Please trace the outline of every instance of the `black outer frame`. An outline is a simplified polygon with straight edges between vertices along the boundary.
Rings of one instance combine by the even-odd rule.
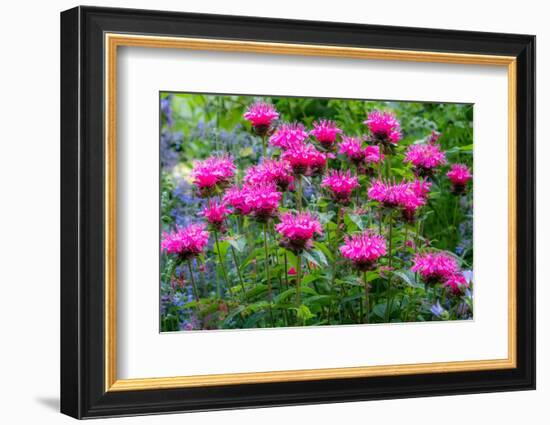
[[[535,36],[335,23],[123,9],[80,7],[61,12],[61,412],[77,418],[82,418],[284,405],[290,405],[535,389]],[[517,369],[396,376],[156,390],[116,392],[104,392],[104,114],[104,50],[103,37],[105,32],[111,32],[359,47],[515,56],[517,62]]]

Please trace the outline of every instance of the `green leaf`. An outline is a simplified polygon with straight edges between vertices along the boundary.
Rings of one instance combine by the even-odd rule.
[[[240,305],[235,309],[236,310],[231,311],[225,319],[223,323],[224,325],[228,325],[233,318],[238,315],[246,309],[246,306]]]
[[[303,321],[304,322],[311,318],[315,317],[315,316],[305,304],[302,304],[296,309],[297,313],[297,317]]]
[[[232,238],[228,238],[227,240],[231,246],[233,246],[237,252],[243,252],[245,247],[246,247],[246,239],[240,235],[236,235],[238,236]]]
[[[304,258],[311,262],[317,266],[320,266],[320,264],[318,260],[311,255],[308,251],[304,251],[302,254]]]
[[[393,274],[394,275],[399,277],[408,285],[415,288],[421,288],[425,287],[423,285],[419,283],[415,283],[414,275],[413,273],[409,271],[405,272],[399,271],[394,271]]]
[[[354,223],[356,227],[360,230],[364,230],[364,224],[363,224],[361,216],[360,216],[356,214],[346,214],[344,218],[344,221],[346,225],[346,227],[354,227],[350,225],[352,224],[350,223]]]
[[[314,247],[323,253],[332,263],[333,260],[333,254],[326,244],[322,242],[317,241],[315,242],[314,243]]]

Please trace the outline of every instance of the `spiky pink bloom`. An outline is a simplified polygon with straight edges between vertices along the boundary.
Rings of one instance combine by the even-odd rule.
[[[202,214],[211,225],[218,230],[221,230],[224,222],[226,218],[231,212],[227,207],[227,205],[224,201],[220,202],[214,200],[209,202],[207,206],[203,209]]]
[[[447,176],[451,182],[453,187],[453,193],[458,194],[463,193],[465,189],[467,184],[472,177],[469,169],[466,165],[462,164],[452,164],[451,169],[447,174]]]
[[[296,144],[283,152],[282,157],[283,160],[288,162],[292,168],[294,174],[299,175],[312,175],[317,173],[325,167],[326,163],[327,157],[324,153],[320,152],[311,144]]]
[[[187,260],[200,254],[208,243],[209,232],[205,230],[206,226],[202,224],[192,224],[184,228],[178,227],[173,232],[163,232],[161,244],[161,250],[168,254],[176,255],[182,260]]]
[[[243,186],[242,192],[244,196],[243,200],[244,204],[249,209],[248,214],[255,218],[259,221],[264,222],[276,215],[283,194],[279,193],[275,184],[265,184],[247,185]]]
[[[316,138],[323,148],[330,150],[332,149],[336,140],[338,134],[342,134],[342,130],[338,128],[335,122],[328,120],[321,119],[320,121],[313,123],[313,130],[310,131],[310,134]]]
[[[401,208],[403,213],[403,218],[407,221],[412,222],[417,209],[426,204],[428,195],[431,185],[428,181],[416,179],[411,182],[402,181],[401,183],[393,183],[379,179],[373,181],[367,192],[368,198],[379,202],[388,208]]]
[[[248,169],[244,178],[245,183],[250,184],[269,184],[274,183],[281,191],[285,191],[293,181],[294,179],[292,168],[289,162],[281,160],[282,161],[272,160],[264,160],[261,164],[251,167]]]
[[[431,186],[430,182],[423,180],[416,179],[412,182],[408,182],[406,189],[400,192],[398,204],[402,209],[402,215],[404,220],[408,222],[414,222],[417,209],[425,205],[427,201],[427,197]]]
[[[469,287],[469,283],[466,279],[462,273],[455,273],[448,276],[447,278],[443,283],[444,286],[449,289],[450,292],[455,295],[459,295],[465,291]]]
[[[382,161],[383,161],[384,157],[384,154],[380,151],[380,146],[376,145],[369,145],[364,149],[365,155],[365,161],[368,165],[373,164],[377,164]]]
[[[416,174],[422,176],[428,176],[433,173],[433,169],[445,164],[446,162],[445,152],[441,151],[440,146],[434,143],[427,143],[425,144],[418,144],[410,145],[407,150],[406,155],[403,162],[410,163],[414,166]]]
[[[352,176],[349,170],[346,172],[333,170],[322,180],[321,187],[327,188],[330,192],[332,199],[337,202],[344,204],[349,204],[353,190],[360,186],[357,176]]]
[[[224,188],[230,183],[234,176],[236,168],[232,160],[229,156],[223,156],[219,157],[213,156],[201,161],[196,161],[191,172],[191,176],[195,185],[196,185],[203,196],[207,196],[212,195],[215,188]]]
[[[227,190],[223,198],[223,202],[233,207],[235,212],[242,215],[247,215],[250,211],[250,206],[246,204],[244,190],[237,186],[233,186]]]
[[[455,259],[450,255],[444,252],[431,253],[417,254],[414,259],[414,263],[411,270],[418,273],[426,283],[434,284],[440,282],[444,282],[449,277],[459,272],[459,268]]]
[[[361,233],[350,236],[346,236],[344,245],[340,246],[339,250],[343,257],[351,260],[355,268],[362,271],[366,271],[372,269],[377,261],[380,257],[386,255],[386,240],[381,236],[370,231],[366,231]]]
[[[295,146],[303,143],[308,137],[308,133],[305,128],[303,124],[299,123],[284,123],[270,136],[269,143],[273,146],[285,150]]]
[[[354,137],[343,136],[341,141],[339,145],[339,153],[347,156],[349,160],[357,164],[365,159],[366,151],[362,146],[362,142],[360,138]]]
[[[281,222],[275,226],[277,232],[281,234],[282,237],[280,245],[295,253],[299,253],[311,247],[314,236],[323,234],[323,229],[318,219],[309,212],[299,212],[295,214],[287,212],[280,216]]]
[[[389,112],[374,111],[368,114],[367,119],[364,123],[368,128],[375,141],[387,144],[389,143],[395,145],[402,139],[401,126],[399,122],[393,113]]]
[[[408,184],[404,182],[398,184],[378,179],[372,182],[367,192],[368,198],[379,202],[388,208],[392,208],[398,206],[403,195],[409,188]]]
[[[279,118],[279,115],[274,106],[268,103],[262,102],[259,101],[249,106],[243,117],[251,123],[255,131],[258,135],[263,136],[267,133],[273,122]]]

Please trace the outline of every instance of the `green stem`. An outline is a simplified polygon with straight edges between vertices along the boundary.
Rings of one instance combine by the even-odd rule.
[[[361,185],[360,183],[359,183],[356,189],[356,208],[359,208],[360,199]],[[359,178],[359,167],[360,166],[356,165],[356,173],[358,180]]]
[[[264,240],[265,262],[265,268],[267,283],[268,290],[269,310],[271,323],[273,328],[275,326],[274,321],[272,309],[272,288],[270,276],[269,257],[267,237],[268,234],[267,223],[264,223]]]
[[[297,208],[300,212],[302,209],[302,176],[297,174],[296,179],[296,200]]]
[[[365,301],[365,323],[369,323],[370,308],[369,291],[369,285],[367,279],[367,272],[365,271],[363,275],[364,281]]]
[[[288,274],[288,260],[286,250],[284,250],[284,265],[285,279],[286,287],[288,290],[289,285]]]
[[[298,308],[301,304],[301,274],[302,270],[301,261],[301,254],[297,253],[299,254],[296,254],[296,271],[297,275],[296,284],[296,304]]]
[[[266,157],[267,150],[266,141],[266,135],[263,135],[261,139],[262,139],[262,152],[264,157]]]
[[[224,262],[222,257],[221,252],[219,245],[218,233],[215,229],[213,233],[214,233],[216,248],[220,263],[220,267],[222,271],[223,276],[228,289],[228,291],[230,287],[229,282],[225,268]],[[220,286],[218,281],[217,288],[217,295],[220,300],[221,298],[221,291]]]
[[[389,323],[390,321],[390,315],[392,302],[391,287],[391,277],[388,277],[387,299],[385,313],[385,323]]]
[[[389,217],[389,245],[388,260],[388,264],[391,269],[392,263],[392,239],[393,219],[393,214],[391,211],[388,217]]]
[[[243,297],[245,296],[246,292],[244,281],[242,277],[240,269],[239,264],[235,250],[233,246],[230,246],[230,248],[235,266],[241,285],[243,293]]]
[[[200,302],[199,294],[197,288],[194,277],[192,267],[191,260],[190,258],[187,262],[191,281],[193,290],[194,296],[198,304],[199,301]]]

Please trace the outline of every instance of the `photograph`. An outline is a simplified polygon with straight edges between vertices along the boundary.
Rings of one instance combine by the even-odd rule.
[[[473,104],[468,104],[160,92],[160,332],[442,321],[473,319]]]

